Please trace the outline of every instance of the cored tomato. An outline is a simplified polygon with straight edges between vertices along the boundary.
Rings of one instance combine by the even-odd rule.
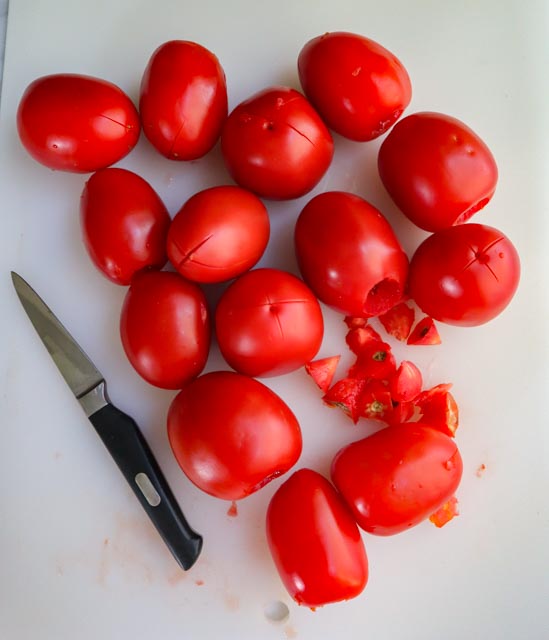
[[[266,519],[267,539],[273,559],[283,582],[290,595],[297,603],[311,607],[315,607],[356,597],[365,589],[368,578],[368,561],[362,538],[353,517],[333,486],[321,475],[312,470],[304,468],[297,471],[279,487],[269,503]]]
[[[275,269],[255,269],[241,276],[223,293],[217,306],[215,317],[215,329],[220,350],[229,365],[239,372],[252,376],[272,376],[292,371],[312,360],[320,348],[323,336],[323,318],[319,303],[308,287],[297,277],[287,272]]]
[[[162,268],[167,261],[166,240],[171,219],[167,210],[161,199],[148,182],[133,172],[119,168],[107,168],[97,172],[87,181],[81,196],[80,205],[80,215],[82,232],[85,246],[95,266],[114,283],[127,286],[135,273],[145,268]]]
[[[333,154],[333,143],[331,135],[318,114],[302,94],[290,88],[276,87],[261,91],[237,106],[230,114],[224,126],[221,138],[221,146],[226,165],[234,180],[240,185],[263,197],[273,199],[288,199],[300,197],[312,189],[320,180],[330,165]]]
[[[302,447],[301,431],[296,417],[279,396],[255,379],[229,371],[218,371],[205,374],[186,385],[172,401],[168,415],[168,435],[173,452],[182,470],[193,483],[205,492],[222,499],[235,500],[248,496],[290,469],[298,460]]]
[[[462,476],[462,460],[454,439],[422,423],[406,423],[387,427],[368,437],[346,446],[337,453],[332,464],[332,480],[350,507],[359,526],[367,532],[379,535],[389,535],[398,533],[423,521],[444,504],[455,492]]]
[[[192,160],[203,156],[214,146],[219,137],[228,110],[226,84],[224,72],[216,56],[206,48],[194,42],[175,40],[160,45],[153,53],[146,68],[141,82],[139,107],[145,136],[162,155],[173,160]]]
[[[128,359],[137,372],[152,385],[168,389],[177,389],[198,375],[205,366],[209,351],[210,339],[209,315],[205,297],[198,285],[185,280],[179,274],[159,271],[147,271],[136,274],[123,302],[120,325],[122,343]]]
[[[22,144],[33,158],[49,168],[80,173],[92,172],[117,162],[129,153],[138,141],[140,130],[139,115],[131,100],[119,87],[102,79],[74,74],[55,74],[41,77],[33,81],[26,89],[20,101],[17,113],[17,128]]]
[[[437,320],[455,325],[472,326],[483,324],[497,316],[509,304],[517,289],[520,277],[520,260],[514,245],[500,230],[484,225],[470,223],[448,228],[431,235],[419,246],[411,260],[409,285],[411,295],[423,311]]]
[[[219,282],[233,278],[243,273],[255,265],[262,255],[269,241],[270,225],[267,210],[259,198],[247,190],[234,186],[220,186],[204,190],[191,197],[175,216],[168,233],[167,248],[170,260],[180,274],[191,280],[205,283]]]
[[[466,221],[489,202],[496,188],[498,172],[494,157],[484,142],[464,123],[454,118],[440,113],[423,112],[408,116],[400,121],[389,134],[381,146],[378,157],[379,173],[385,187],[396,204],[407,217],[418,226],[429,231],[437,231]]]
[[[408,259],[390,225],[379,211],[360,197],[346,192],[325,192],[314,197],[304,208],[298,218],[295,229],[295,245],[299,268],[304,279],[321,301],[340,312],[352,316],[373,316],[385,312],[396,304],[403,294],[408,270]]]
[[[348,138],[358,141],[367,141],[379,136],[389,129],[400,116],[411,100],[411,85],[409,77],[403,65],[392,53],[372,40],[357,34],[345,32],[333,32],[324,34],[309,41],[300,52],[298,59],[299,78],[305,94],[331,129]]]

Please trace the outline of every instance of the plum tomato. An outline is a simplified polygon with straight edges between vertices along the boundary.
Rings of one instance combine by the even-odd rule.
[[[520,261],[517,251],[509,239],[500,231],[492,227],[472,223],[452,227],[432,234],[421,243],[411,259],[409,281],[410,293],[422,311],[437,320],[453,325],[474,326],[486,323],[500,314],[511,301],[519,284],[520,274]]]
[[[119,161],[131,151],[138,141],[140,130],[139,114],[131,100],[118,86],[98,78],[75,74],[54,74],[37,78],[26,89],[19,103],[17,114],[17,126],[20,139],[27,152],[38,162],[52,169],[81,173],[90,173]]]
[[[174,40],[161,44],[151,55],[141,81],[139,107],[144,134],[159,153],[171,160],[185,161],[200,158],[210,151],[217,141],[228,112],[228,106],[225,74],[216,56],[206,48],[194,42],[179,40]]]
[[[252,270],[237,278],[223,293],[217,305],[215,316],[215,329],[220,350],[227,363],[238,372],[252,376],[275,376],[298,369],[315,357],[321,345],[324,329],[322,312],[317,299],[304,282],[288,272],[266,268]]]
[[[321,301],[340,312],[352,316],[373,316],[383,313],[395,305],[402,298],[408,271],[408,259],[389,223],[377,209],[358,196],[345,192],[326,192],[316,196],[305,205],[298,218],[295,229],[295,249],[300,271],[304,279]]]
[[[207,283],[221,282],[236,277],[254,266],[261,257],[269,241],[270,225],[267,210],[259,198],[247,190],[234,186],[218,186],[201,191],[190,198],[175,216],[169,230],[167,242],[167,251],[171,262],[180,274],[192,281]]]
[[[150,184],[133,172],[120,168],[107,168],[94,173],[86,183],[80,199],[80,221],[85,246],[92,261],[99,270],[114,283],[127,286],[136,272],[146,268],[162,268],[167,261],[166,240],[171,219],[165,205]]]
[[[396,121],[410,102],[412,90],[409,76],[401,62],[389,51],[372,40],[357,34],[345,32],[332,32],[316,37],[305,44],[298,57],[298,69],[300,82],[305,94],[318,111],[329,127],[341,135],[356,141],[372,140],[387,131]]]
[[[448,501],[454,495],[462,476],[463,465],[455,440],[429,426],[419,423],[406,423],[387,427],[368,437],[350,444],[339,451],[333,459],[331,473],[333,482],[351,509],[359,526],[369,533],[380,535],[392,535],[403,531],[426,519]]]
[[[311,469],[304,468],[295,472],[279,487],[269,503],[266,518],[266,529],[268,545],[276,567],[287,591],[298,604],[313,608],[334,602],[347,600],[357,596],[364,590],[368,579],[368,563],[365,549],[360,532],[350,512],[335,489],[327,479]]]
[[[234,180],[240,185],[265,198],[277,200],[297,198],[309,192],[320,180],[330,165],[333,154],[333,142],[330,132],[314,109],[303,95],[294,89],[283,87],[272,87],[259,92],[237,106],[230,114],[224,126],[221,138],[221,149],[227,167]]]
[[[402,212],[416,225],[428,231],[437,231],[466,221],[489,202],[495,190],[498,176],[497,166],[492,154],[484,142],[464,123],[454,118],[440,113],[420,112],[403,118],[391,131],[380,147],[378,158],[378,166],[381,179],[390,196]]]
[[[187,382],[200,374],[206,364],[210,343],[210,329],[208,309],[204,294],[197,285],[186,280],[176,273],[156,271],[144,271],[135,275],[123,303],[120,322],[120,330],[123,347],[132,366],[150,384],[167,389],[179,389]]]
[[[287,471],[297,462],[302,450],[301,430],[295,415],[279,396],[257,380],[234,372],[218,371],[205,374],[186,384],[171,403],[167,418],[169,440],[174,454],[182,470],[195,485],[210,495],[227,500],[237,500],[248,496]]]

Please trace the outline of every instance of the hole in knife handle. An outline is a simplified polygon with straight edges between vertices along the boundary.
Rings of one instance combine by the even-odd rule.
[[[161,501],[161,497],[160,496],[154,487],[148,476],[145,473],[141,472],[135,476],[135,481],[140,490],[147,501],[151,506],[155,507],[159,505]]]

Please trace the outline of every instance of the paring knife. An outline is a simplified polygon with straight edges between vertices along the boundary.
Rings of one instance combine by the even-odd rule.
[[[181,567],[186,570],[192,566],[199,556],[202,546],[202,537],[189,526],[145,439],[133,419],[112,405],[109,401],[103,376],[44,302],[25,280],[15,272],[11,272],[13,283],[18,296],[31,322],[62,375],[148,515]]]

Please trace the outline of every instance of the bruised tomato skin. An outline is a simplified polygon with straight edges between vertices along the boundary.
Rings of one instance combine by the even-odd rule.
[[[368,317],[383,313],[395,305],[402,297],[408,272],[408,259],[389,223],[377,209],[358,196],[345,192],[326,192],[316,196],[308,202],[298,217],[295,229],[295,247],[299,268],[304,279],[321,301],[336,310],[349,316]]]
[[[129,97],[117,86],[99,78],[75,74],[55,74],[37,78],[26,89],[19,103],[17,114],[17,127],[20,139],[27,152],[37,161],[52,169],[81,173],[90,173],[119,161],[131,151],[138,141],[140,130],[139,114]]]
[[[488,147],[466,124],[452,117],[440,113],[422,112],[408,116],[397,123],[379,149],[378,166],[381,179],[390,196],[403,213],[416,225],[427,231],[437,231],[466,221],[489,202],[496,188],[498,173],[496,162]]]
[[[80,199],[80,218],[84,243],[92,261],[99,270],[115,284],[129,285],[133,276],[139,271],[146,268],[162,268],[167,260],[166,239],[171,221],[168,211],[158,195],[148,182],[133,172],[119,168],[107,168],[94,173],[86,183]]]
[[[332,485],[323,476],[310,469],[304,468],[297,471],[279,487],[269,503],[266,518],[267,540],[272,557],[285,587],[292,598],[299,604],[314,608],[333,602],[348,600],[357,596],[364,590],[368,579],[368,560],[359,530],[350,512]]]
[[[412,92],[409,76],[401,62],[389,51],[372,40],[357,34],[345,32],[333,32],[324,34],[309,41],[300,52],[298,59],[298,69],[300,81],[305,93],[329,127],[341,135],[356,141],[368,141],[380,136],[392,126],[409,104]]]
[[[124,300],[120,322],[120,330],[123,347],[130,362],[137,372],[150,384],[167,389],[178,389],[200,374],[206,363],[210,344],[210,329],[208,309],[204,294],[197,285],[186,280],[176,273],[155,271],[147,271],[136,274]]]
[[[182,470],[195,485],[210,495],[226,500],[237,500],[248,496],[287,471],[297,462],[302,450],[302,440],[300,426],[295,416],[283,400],[267,387],[255,379],[229,371],[218,371],[204,374],[185,386],[171,403],[168,414],[168,436],[174,454]]]
[[[141,83],[139,108],[145,136],[161,154],[171,160],[187,161],[203,157],[217,142],[228,111],[227,91],[224,71],[216,56],[206,48],[194,42],[179,40],[173,40],[160,45],[153,53],[144,72]]]
[[[484,324],[499,315],[511,301],[519,284],[520,274],[520,261],[517,250],[507,236],[497,229],[484,225],[469,223],[442,230],[431,235],[418,247],[411,260],[409,281],[410,293],[422,311],[436,320],[454,325],[473,326]]]
[[[167,242],[167,249],[170,260],[180,274],[190,280],[205,283],[221,282],[236,277],[254,266],[261,257],[269,241],[270,225],[267,210],[259,198],[247,190],[234,186],[218,186],[201,191],[190,198],[175,216],[169,230]]]
[[[327,171],[333,156],[333,140],[323,121],[305,97],[296,90],[285,87],[272,87],[259,92],[238,105],[230,114],[224,126],[221,138],[221,147],[226,166],[236,183],[267,199],[282,200],[300,197],[313,189]]]
[[[359,526],[367,532],[378,535],[392,535],[403,531],[423,521],[450,499],[458,487],[462,474],[462,460],[454,440],[430,427],[420,423],[406,423],[385,428],[366,438],[346,446],[337,453],[332,463],[331,475],[334,483],[351,509]]]
[[[250,271],[236,279],[223,293],[217,305],[215,316],[215,329],[220,350],[227,363],[238,372],[252,376],[272,376],[290,372],[303,366],[315,357],[322,343],[324,326],[321,308],[315,296],[303,281],[288,272],[265,268]]]

